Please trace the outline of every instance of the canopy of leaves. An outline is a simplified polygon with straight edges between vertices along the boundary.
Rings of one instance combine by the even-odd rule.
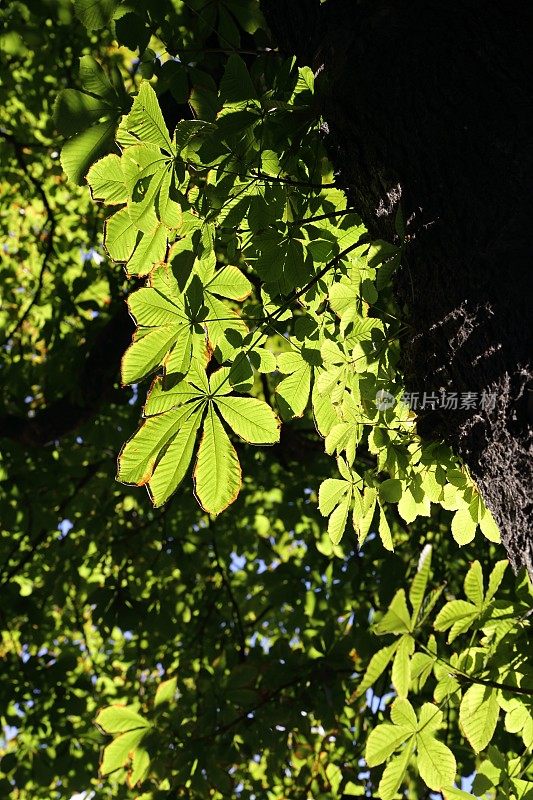
[[[336,181],[324,152],[312,72],[274,51],[257,1],[124,3],[112,0],[7,3],[0,40],[7,62],[1,96],[3,297],[0,313],[3,407],[0,413],[0,582],[1,586],[0,795],[24,800],[49,800],[92,791],[97,798],[342,798],[502,797],[516,800],[533,796],[533,682],[528,635],[532,592],[526,576],[507,571],[494,523],[467,472],[444,444],[423,442],[416,434],[416,418],[404,402],[399,358],[404,324],[394,300],[390,277],[402,259],[401,243],[373,242]]]

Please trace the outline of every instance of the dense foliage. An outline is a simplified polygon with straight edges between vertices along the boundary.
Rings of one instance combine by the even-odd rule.
[[[399,358],[408,315],[395,301],[391,280],[402,258],[403,219],[397,214],[397,242],[372,241],[327,161],[318,98],[320,78],[274,46],[256,0],[126,3],[78,0],[58,3],[10,2],[3,12],[2,44],[9,66],[2,89],[1,147],[4,244],[2,327],[2,588],[1,789],[6,797],[49,799],[93,789],[97,797],[381,797],[533,797],[529,580],[506,569],[496,527],[466,469],[443,442],[424,442],[416,433],[417,415],[405,396]],[[125,301],[136,328],[131,339]]]

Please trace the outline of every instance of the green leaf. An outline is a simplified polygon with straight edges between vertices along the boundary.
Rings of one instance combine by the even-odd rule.
[[[465,693],[462,699],[460,707],[459,720],[462,730],[476,753],[482,751],[492,740],[498,719],[499,713],[499,706],[497,700],[497,691],[491,687],[473,683]]]
[[[165,375],[169,377],[185,376],[189,371],[194,351],[198,354],[199,348],[203,347],[204,341],[197,336],[193,334],[191,327],[187,326],[183,326],[182,331],[176,342],[170,351],[164,359]]]
[[[126,484],[145,485],[150,479],[157,459],[162,449],[179,431],[195,408],[194,404],[188,404],[165,413],[146,419],[136,433],[125,444],[119,456],[118,463],[118,480]]]
[[[110,120],[93,126],[69,139],[64,145],[61,152],[61,163],[68,178],[76,184],[80,186],[91,165],[102,155],[113,147],[116,124],[115,120]]]
[[[317,429],[322,436],[327,436],[338,419],[335,409],[328,394],[324,393],[319,390],[318,382],[315,381],[312,391],[312,406],[314,419]]]
[[[261,171],[269,175],[278,176],[281,170],[278,155],[274,150],[262,150],[261,157]]]
[[[424,686],[432,672],[434,664],[436,663],[436,658],[425,653],[417,652],[413,655],[411,663],[411,677],[415,692],[416,691],[420,691]]]
[[[232,385],[230,381],[231,371],[231,367],[222,367],[211,374],[208,380],[206,393],[214,399],[216,400],[224,398],[232,393]]]
[[[474,539],[477,526],[477,522],[472,517],[468,506],[464,505],[457,510],[452,519],[451,530],[455,541],[461,546],[470,542]]]
[[[370,733],[367,740],[365,751],[365,759],[368,766],[371,767],[377,766],[387,760],[393,752],[399,748],[403,743],[414,736],[413,732],[410,727],[384,723],[376,726]]]
[[[390,551],[394,551],[392,536],[387,518],[384,510],[380,503],[379,505],[380,511],[378,532],[382,542],[384,548]]]
[[[445,800],[476,800],[475,796],[469,793],[456,788],[457,787],[442,787],[441,791]]]
[[[350,483],[345,480],[334,479],[328,478],[321,483],[319,490],[319,511],[324,516],[329,516],[337,505],[341,502],[343,498],[350,489]]]
[[[338,247],[335,241],[322,238],[318,238],[306,243],[307,250],[315,262],[320,264],[330,261],[338,251]]]
[[[433,733],[441,727],[443,718],[442,712],[438,707],[431,703],[424,703],[421,708],[419,714],[419,720],[417,726],[419,732],[423,734]]]
[[[209,339],[218,361],[226,361],[234,357],[239,345],[234,344],[235,340],[239,342],[248,334],[248,329],[245,323],[237,313],[225,303],[206,291],[204,295],[204,300],[208,313],[205,323]]]
[[[137,382],[157,368],[162,362],[166,354],[176,342],[177,338],[182,335],[180,329],[172,326],[164,326],[149,331],[135,340],[123,356],[121,364],[121,371],[122,383],[125,385]]]
[[[379,797],[383,800],[392,800],[396,795],[403,780],[413,752],[414,746],[414,742],[411,740],[401,754],[392,759],[387,765],[384,771],[378,787]]]
[[[103,777],[125,766],[133,755],[135,750],[142,740],[147,729],[143,729],[133,730],[120,735],[104,748],[102,761],[100,767],[100,773]]]
[[[358,521],[356,529],[358,535],[359,545],[362,546],[370,530],[374,515],[377,499],[377,492],[375,488],[371,487],[365,487],[364,495],[363,496],[362,515]]]
[[[148,488],[154,507],[158,507],[164,504],[170,496],[174,493],[185,477],[191,461],[202,416],[202,408],[193,412],[182,424],[177,434],[158,462],[148,483]]]
[[[212,293],[233,300],[242,302],[251,294],[253,286],[250,282],[237,267],[231,266],[227,266],[222,269],[217,271],[214,277],[209,283],[206,288]]]
[[[105,101],[80,91],[72,89],[64,89],[58,96],[54,108],[54,121],[59,132],[64,136],[69,137],[82,131],[98,121],[104,116],[108,116],[112,110],[111,106]]]
[[[430,516],[431,510],[431,503],[428,496],[423,494],[422,490],[413,491],[411,487],[406,487],[403,492],[398,504],[398,511],[400,515],[407,523],[411,523],[419,516]]]
[[[228,59],[222,80],[220,86],[220,93],[221,97],[225,102],[230,103],[240,102],[253,99],[257,96],[245,63],[240,56],[232,53]]]
[[[109,734],[115,734],[139,729],[140,728],[145,729],[150,726],[147,720],[146,720],[132,708],[128,706],[112,705],[99,710],[94,722],[104,731]]]
[[[298,368],[293,371],[290,375],[282,380],[276,387],[276,394],[279,406],[284,419],[288,419],[302,416],[308,403],[311,385],[311,367],[307,362],[300,358],[298,362]],[[282,363],[279,367],[283,373],[284,369]]]
[[[166,228],[163,224],[159,224],[150,232],[143,235],[127,263],[126,268],[127,275],[131,276],[135,275],[142,276],[149,274],[156,266],[164,260],[166,254],[168,241]]]
[[[434,670],[438,681],[433,693],[434,702],[440,703],[445,700],[448,702],[457,702],[460,700],[461,688],[458,680],[454,672],[450,670],[445,671],[444,666],[437,661],[434,666]]]
[[[226,422],[240,438],[247,442],[255,444],[272,444],[279,441],[279,432],[280,424],[278,419],[270,407],[263,401],[254,398],[229,396],[225,397],[215,396],[215,402],[220,413]]]
[[[258,372],[263,373],[270,373],[276,371],[276,357],[272,352],[262,347],[255,347],[248,355],[249,361]]]
[[[480,610],[483,605],[484,595],[483,574],[480,562],[474,560],[465,578],[464,585],[465,594],[470,601]]]
[[[217,86],[211,74],[195,69],[193,70],[188,70],[190,79],[193,84],[189,96],[189,104],[194,111],[196,118],[196,122],[211,120],[215,120],[219,107],[219,103],[217,93]]]
[[[249,34],[254,34],[260,28],[266,30],[267,26],[260,7],[255,3],[244,3],[242,4],[236,4],[231,6],[231,11],[237,20],[240,26]]]
[[[395,633],[409,633],[411,629],[411,621],[409,612],[407,607],[405,593],[404,589],[400,589],[395,594],[391,602],[387,611],[380,621],[374,627],[376,634]]]
[[[357,309],[360,301],[359,292],[358,288],[350,283],[340,282],[336,282],[330,287],[329,294],[329,301],[332,309],[341,319],[348,311],[350,320],[357,313]]]
[[[441,631],[445,631],[455,623],[466,618],[474,618],[478,612],[477,608],[472,603],[462,600],[452,600],[445,605],[438,614],[434,624],[435,629]]]
[[[501,560],[496,563],[489,577],[487,592],[485,598],[485,604],[491,601],[500,585],[509,562],[506,560]]]
[[[111,258],[116,261],[123,262],[128,261],[132,254],[137,241],[138,230],[131,218],[127,208],[123,208],[110,217],[106,219],[104,239],[105,246]]]
[[[108,25],[118,4],[118,0],[74,0],[74,9],[78,18],[89,31],[100,29]]]
[[[145,749],[140,747],[136,747],[131,755],[131,770],[128,776],[128,785],[132,788],[144,781],[147,775],[150,765],[150,757],[148,751]]]
[[[89,55],[86,55],[80,58],[80,62],[79,75],[82,86],[85,91],[106,101],[115,108],[119,99],[116,88],[110,81],[102,66],[97,62],[95,58]]]
[[[121,160],[116,154],[109,154],[92,165],[87,175],[87,181],[90,187],[93,199],[103,201],[108,205],[125,203],[128,198],[128,192],[124,180],[124,176],[122,170]]]
[[[154,706],[156,708],[161,705],[166,705],[172,702],[175,697],[177,685],[177,677],[173,677],[164,681],[159,684],[155,695]]]
[[[392,670],[392,683],[397,693],[399,698],[406,698],[408,693],[409,687],[411,680],[410,657],[413,650],[413,642],[411,638],[407,636],[402,636],[400,643],[395,655]]]
[[[485,509],[479,523],[481,531],[487,540],[500,544],[501,538],[499,529],[491,513],[488,509]]]
[[[328,533],[333,545],[337,545],[342,538],[345,529],[351,502],[351,494],[343,500],[332,513],[330,516],[328,524]]]
[[[373,686],[386,669],[392,658],[399,644],[399,639],[392,644],[381,649],[374,654],[370,660],[366,670],[356,690],[356,696],[360,696],[369,688]]]
[[[132,136],[132,145],[127,145],[119,140],[123,133],[119,128],[117,139],[124,149],[121,159],[121,165],[125,183],[131,196],[132,202],[142,205],[147,196],[149,200],[155,202],[155,194],[162,184],[168,168],[168,156],[162,153],[159,147],[151,143],[142,143],[136,138]],[[121,127],[125,124],[123,119]]]
[[[533,716],[531,711],[519,698],[513,698],[508,704],[506,709],[507,711],[505,718],[505,729],[511,733],[519,734],[524,742],[525,747],[529,749],[533,744]]]
[[[478,609],[472,604],[462,600],[452,600],[443,607],[435,619],[434,626],[437,631],[444,631],[451,628],[448,638],[448,642],[452,642],[456,636],[465,631],[472,625],[478,614]]]
[[[185,119],[179,121],[176,125],[174,132],[173,140],[175,152],[179,154],[187,148],[194,140],[199,141],[200,135],[212,132],[217,128],[212,123],[197,119],[189,120]]]
[[[402,495],[402,482],[397,479],[389,479],[382,482],[379,487],[380,500],[383,502],[397,503],[400,499]]]
[[[393,703],[391,707],[391,719],[394,724],[411,728],[413,733],[416,732],[418,724],[416,715],[412,705],[407,699],[397,698]],[[402,638],[398,652],[401,648],[402,643],[406,640]]]
[[[177,230],[181,228],[183,224],[183,212],[179,203],[171,198],[170,194],[172,181],[173,177],[171,172],[167,170],[164,176],[159,193],[156,199],[156,214],[159,220],[168,228]]]
[[[214,515],[218,515],[234,501],[238,495],[241,487],[241,470],[237,454],[211,404],[204,423],[202,440],[199,447],[196,465],[194,471],[195,493],[200,504],[205,511]]]
[[[457,767],[455,758],[451,750],[443,743],[430,734],[417,734],[417,766],[422,779],[431,790],[439,791],[443,786],[452,784],[455,778]]]
[[[151,33],[142,17],[130,11],[128,11],[115,19],[114,24],[116,38],[119,43],[125,45],[131,50],[135,51],[138,46],[140,54],[147,48],[150,38]]]
[[[426,589],[430,571],[432,551],[431,545],[426,545],[421,554],[418,564],[418,569],[409,589],[409,599],[413,609],[412,620],[413,624],[416,623],[420,609],[422,605]]]
[[[126,130],[142,142],[152,144],[171,153],[173,149],[156,94],[149,82],[145,81],[141,85],[138,93],[133,102],[131,110],[126,118],[121,124],[121,128]]]
[[[139,326],[154,327],[179,324],[186,319],[182,306],[174,302],[169,296],[165,296],[160,290],[149,287],[144,287],[132,293],[128,299],[128,308],[135,321]]]
[[[302,242],[287,233],[286,235],[276,232],[269,231],[263,234],[256,234],[254,238],[254,245],[258,252],[258,256],[254,264],[254,269],[265,283],[271,287],[274,293],[278,292],[286,294],[299,285],[304,284],[309,277],[309,272],[305,262],[305,256]]]
[[[165,175],[164,170],[159,170],[158,172],[141,180],[134,190],[135,195],[140,191],[140,200],[130,202],[128,209],[129,214],[138,229],[144,233],[150,233],[156,228],[159,222],[156,213],[156,209],[155,202]]]
[[[144,415],[147,417],[159,415],[184,405],[191,401],[196,400],[198,403],[202,401],[202,391],[187,381],[183,380],[165,389],[160,378],[153,383],[144,408]],[[188,377],[193,378],[192,369]]]

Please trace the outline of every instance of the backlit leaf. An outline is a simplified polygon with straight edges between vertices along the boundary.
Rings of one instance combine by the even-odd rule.
[[[161,506],[173,494],[184,479],[192,458],[202,414],[202,409],[197,409],[181,425],[177,434],[170,444],[157,464],[148,482],[149,493],[155,507]]]
[[[214,515],[218,515],[234,501],[238,495],[241,487],[241,470],[237,454],[214,409],[211,405],[204,422],[202,438],[199,447],[196,465],[194,471],[195,493],[203,509]]]
[[[75,135],[66,142],[61,151],[61,163],[68,177],[76,184],[81,185],[91,165],[113,147],[116,124],[115,120],[109,120],[97,124]]]
[[[84,25],[89,30],[101,29],[108,24],[118,4],[118,0],[74,0],[74,8],[77,16]]]
[[[383,673],[389,664],[399,644],[399,639],[391,645],[382,648],[373,655],[361,680],[356,690],[356,695],[358,696],[364,693],[369,688],[374,685],[377,680]]]
[[[279,441],[279,422],[275,414],[265,402],[254,398],[229,396],[225,397],[217,396],[215,400],[218,409],[223,418],[238,436],[247,442],[257,444],[272,444]]]
[[[393,725],[389,723],[384,723],[376,726],[370,733],[368,737],[365,752],[365,759],[369,767],[377,766],[387,760],[393,752],[399,748],[403,743],[414,736],[413,732],[410,727],[406,726]]]
[[[172,147],[170,139],[156,95],[151,85],[146,81],[141,84],[138,94],[134,100],[131,110],[122,126],[142,142],[153,144],[172,153]]]
[[[475,683],[466,690],[461,702],[459,719],[461,727],[466,737],[475,751],[480,752],[489,744],[494,734],[499,714],[499,707],[497,699],[497,691],[491,687]]]
[[[341,501],[340,503],[330,516],[328,524],[328,533],[333,544],[336,545],[340,542],[344,533],[348,516],[350,505],[350,496]]]
[[[100,767],[100,774],[104,776],[114,772],[119,769],[125,766],[134,754],[136,749],[144,737],[146,731],[145,727],[118,735],[111,743],[104,748],[102,761]]]
[[[148,482],[151,478],[156,461],[161,451],[178,432],[195,408],[188,405],[145,420],[139,429],[125,444],[118,459],[118,479],[125,483],[142,485]]]
[[[383,800],[393,800],[397,793],[402,783],[415,746],[413,742],[409,742],[401,754],[391,759],[387,764],[382,776],[378,787],[379,797]]]
[[[87,181],[91,189],[91,193],[94,199],[103,201],[108,205],[125,203],[128,198],[128,194],[123,175],[121,163],[121,159],[116,154],[109,154],[92,165],[87,175]]]
[[[455,757],[449,748],[430,734],[418,734],[417,739],[417,766],[421,777],[429,788],[435,791],[440,790],[443,786],[453,784],[457,769]]]
[[[126,262],[132,254],[136,244],[139,232],[133,221],[132,221],[127,208],[123,208],[114,214],[106,220],[105,233],[105,246],[111,258],[116,261]]]
[[[451,528],[452,534],[455,540],[460,546],[468,543],[474,539],[477,526],[477,522],[472,519],[468,506],[461,506],[453,516]]]
[[[130,707],[119,705],[112,705],[100,710],[94,722],[107,733],[112,734],[135,730],[141,728],[147,728],[150,724],[140,714]]]
[[[375,626],[375,630],[377,634],[392,633],[408,633],[411,628],[411,621],[408,609],[404,590],[400,589],[395,594],[385,614],[382,618]]]

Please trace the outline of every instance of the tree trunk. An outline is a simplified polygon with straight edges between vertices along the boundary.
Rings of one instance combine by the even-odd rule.
[[[423,411],[418,430],[426,438],[443,439],[463,458],[498,524],[514,570],[524,564],[533,575],[532,490],[532,427],[529,271],[531,267],[533,220],[533,10],[527,2],[404,0],[328,0],[323,4],[309,0],[262,0],[276,43],[312,65],[318,74],[323,114],[330,131],[325,141],[342,184],[374,235],[392,240],[398,202],[407,221],[406,257],[396,279],[397,293],[412,326],[401,350],[409,392],[476,393],[475,408]]]

